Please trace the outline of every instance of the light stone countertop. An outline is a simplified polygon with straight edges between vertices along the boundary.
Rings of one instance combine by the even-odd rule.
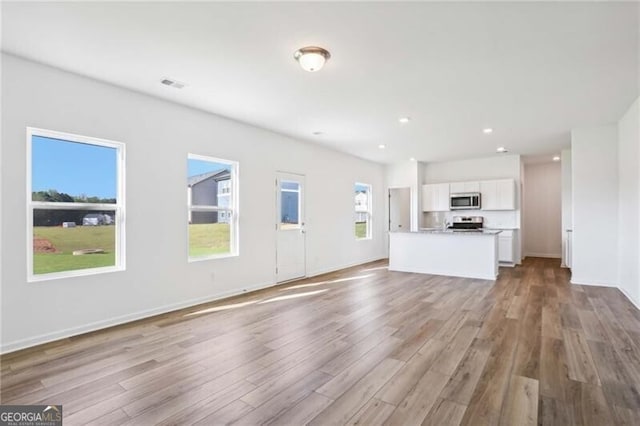
[[[495,235],[499,234],[504,231],[497,229],[484,229],[480,231],[465,231],[448,229],[434,228],[422,228],[418,231],[405,231],[403,232],[415,233],[438,234],[464,235]]]

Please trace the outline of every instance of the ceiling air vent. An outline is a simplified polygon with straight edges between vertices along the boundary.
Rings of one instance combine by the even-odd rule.
[[[173,87],[179,89],[185,88],[185,84],[176,80],[168,78],[164,78],[161,80],[161,84]]]

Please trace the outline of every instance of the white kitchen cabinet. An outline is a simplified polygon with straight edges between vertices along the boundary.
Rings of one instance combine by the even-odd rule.
[[[480,182],[475,181],[473,182],[458,182],[450,183],[450,194],[459,193],[467,193],[480,192]]]
[[[515,210],[515,181],[512,179],[502,179],[500,180],[480,181],[481,205],[482,210]]]
[[[441,184],[427,184],[422,186],[422,203],[423,211],[428,212],[449,211],[449,196],[450,192],[448,183]]]
[[[503,230],[498,237],[498,256],[500,262],[508,263],[512,264],[515,263],[514,246],[514,242],[513,231],[509,230]]]

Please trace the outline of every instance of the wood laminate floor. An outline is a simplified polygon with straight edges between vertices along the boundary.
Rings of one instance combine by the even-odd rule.
[[[617,289],[571,285],[558,260],[528,259],[522,267],[502,269],[497,282],[391,272],[382,261],[216,303],[208,304],[1,357],[2,404],[63,404],[65,425],[129,424],[133,425],[234,424],[325,425],[335,424],[446,425],[587,425],[640,424],[640,314]]]

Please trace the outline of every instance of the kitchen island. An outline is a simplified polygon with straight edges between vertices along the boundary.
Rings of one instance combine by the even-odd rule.
[[[501,230],[460,231],[432,229],[415,232],[390,232],[389,270],[480,279],[495,280],[498,274],[498,235]]]

